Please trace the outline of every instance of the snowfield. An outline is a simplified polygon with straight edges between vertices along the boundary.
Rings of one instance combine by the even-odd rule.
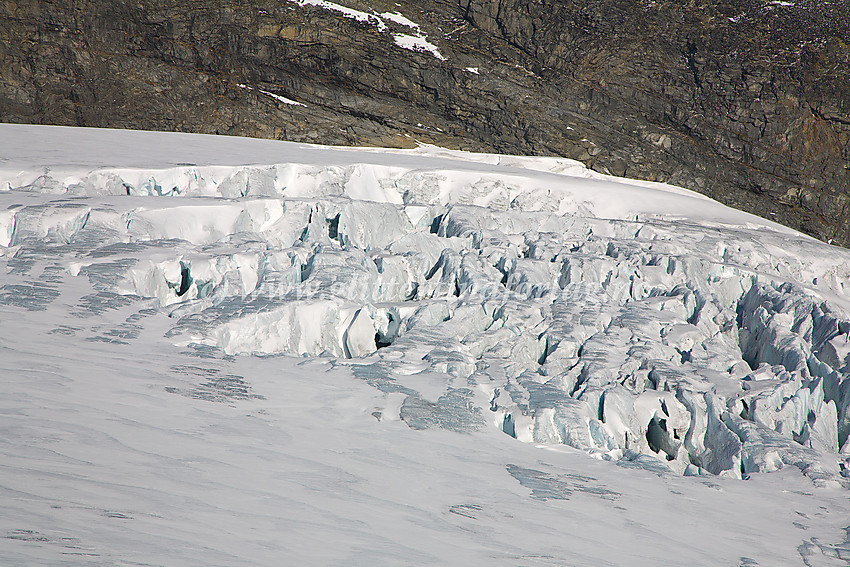
[[[0,369],[5,384],[0,409],[0,558],[4,564],[39,565],[848,565],[850,553],[850,253],[680,188],[603,176],[567,159],[473,154],[423,146],[415,150],[349,149],[227,137],[0,124]]]

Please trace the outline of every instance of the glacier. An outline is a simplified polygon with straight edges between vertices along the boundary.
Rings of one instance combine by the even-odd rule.
[[[30,522],[17,524],[5,513],[3,546],[19,561],[66,557],[126,561],[132,535],[98,523],[92,542],[83,544],[79,518],[46,510],[80,507],[80,490],[113,503],[94,507],[145,521],[140,539],[152,542],[165,531],[200,564],[274,564],[273,549],[312,564],[502,563],[551,565],[656,564],[663,556],[691,564],[846,564],[850,549],[842,521],[850,477],[850,253],[677,187],[603,176],[571,160],[464,153],[424,145],[414,150],[352,149],[197,135],[0,125],[0,251],[3,372],[13,384],[2,419],[13,435],[5,451],[6,502]],[[260,522],[265,544],[231,533],[249,556],[216,548],[207,533],[229,516]],[[665,527],[626,551],[621,544],[646,529],[644,514]],[[263,501],[285,499],[291,483],[301,483],[292,514]],[[458,501],[417,519],[428,499],[449,494]],[[308,546],[309,528],[338,542],[337,551]],[[584,532],[583,538],[552,542],[543,536],[560,530]],[[44,474],[39,493],[25,489],[26,470]],[[187,499],[187,512],[170,502],[165,517],[155,511],[169,496]],[[717,550],[711,537],[739,537],[728,550]],[[486,544],[464,543],[465,531],[485,536]],[[507,534],[514,512],[522,518],[516,537]],[[715,518],[709,529],[684,516]],[[94,480],[93,466],[117,474]],[[360,504],[369,507],[364,525],[357,520]],[[635,531],[612,535],[621,521]],[[173,564],[155,552],[150,564]],[[595,519],[577,529],[574,516]],[[199,483],[175,475],[197,473]]]

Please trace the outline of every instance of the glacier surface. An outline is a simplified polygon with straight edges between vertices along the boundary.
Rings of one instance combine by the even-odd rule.
[[[127,544],[166,536],[199,564],[274,563],[272,550],[306,562],[334,564],[465,563],[481,561],[550,565],[655,564],[663,557],[687,564],[846,564],[850,547],[843,532],[850,473],[850,254],[677,187],[604,177],[571,160],[471,154],[424,146],[416,150],[348,149],[191,135],[0,125],[5,156],[0,164],[0,309],[4,373],[12,388],[1,418],[12,435],[6,444],[4,546],[16,560],[68,558],[171,564],[166,552],[129,556]],[[79,533],[86,516],[69,508],[145,524],[140,533],[99,523],[88,541]],[[249,522],[258,536],[228,527],[233,549],[209,540],[227,516]],[[740,539],[724,551],[699,533]],[[26,471],[37,471],[37,489],[26,489]],[[323,548],[322,537],[334,538],[339,547]]]

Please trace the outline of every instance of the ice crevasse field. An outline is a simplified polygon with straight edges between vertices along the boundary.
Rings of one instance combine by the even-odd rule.
[[[14,565],[848,565],[850,558],[850,253],[677,187],[603,176],[567,159],[474,154],[424,146],[411,150],[328,147],[229,137],[3,124],[0,138],[0,563]]]

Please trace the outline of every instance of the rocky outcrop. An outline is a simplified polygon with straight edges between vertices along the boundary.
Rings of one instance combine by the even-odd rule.
[[[578,159],[599,171],[678,184],[846,247],[850,242],[850,9],[847,2],[732,0],[720,3],[604,0],[583,1],[477,0],[401,2],[346,0],[341,5],[316,0],[227,2],[223,0],[107,2],[103,0],[64,2],[16,0],[0,5],[0,117],[4,121],[206,132],[349,145],[405,146],[420,140],[454,148],[526,154],[559,155]]]

